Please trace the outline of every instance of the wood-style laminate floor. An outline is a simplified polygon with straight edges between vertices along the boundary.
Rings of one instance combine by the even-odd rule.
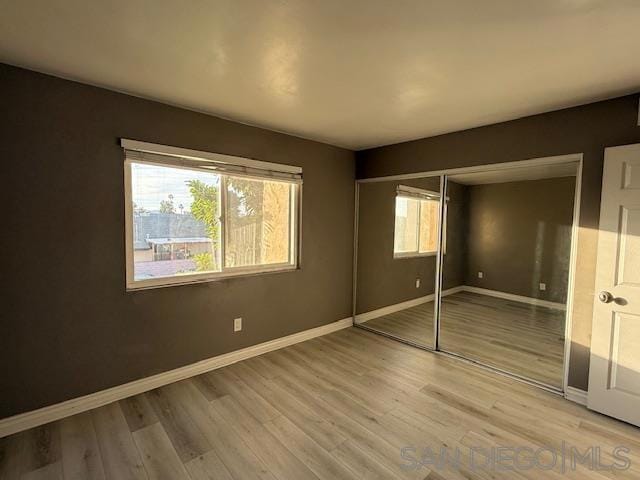
[[[543,307],[467,292],[460,292],[443,298],[442,306],[440,343],[441,349],[553,386],[562,388],[565,311]],[[430,302],[367,321],[365,326],[429,347],[433,347],[433,332],[434,304]]]
[[[417,349],[357,328],[351,328],[298,344],[0,440],[0,479],[192,479],[272,479],[456,479],[640,479],[640,430],[583,408],[560,397],[448,357]],[[612,449],[620,444],[630,448],[631,470],[596,472],[581,464],[563,474],[561,462],[553,464],[553,450],[578,448],[581,453],[599,445],[602,462],[613,463]],[[484,466],[500,447],[528,449],[529,455],[521,456],[520,467],[527,467],[536,457],[544,468],[509,470],[508,459],[493,468]],[[449,466],[432,464],[428,452],[450,454]],[[424,466],[410,459],[424,458]],[[459,454],[459,464],[452,461]]]

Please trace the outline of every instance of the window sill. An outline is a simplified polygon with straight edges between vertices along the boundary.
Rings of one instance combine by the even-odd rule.
[[[280,265],[258,269],[243,267],[230,268],[223,272],[216,272],[169,277],[161,277],[135,281],[127,280],[126,292],[132,292],[157,288],[206,283],[235,278],[251,277],[274,273],[292,272],[301,269],[297,266],[287,264],[286,266]]]
[[[429,257],[436,256],[438,252],[425,252],[423,253],[395,253],[393,257],[395,259],[407,259],[412,258]]]

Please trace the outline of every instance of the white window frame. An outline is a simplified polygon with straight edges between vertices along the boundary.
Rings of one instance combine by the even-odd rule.
[[[229,278],[298,270],[300,266],[302,180],[302,169],[298,167],[261,161],[245,158],[154,144],[121,138],[121,144],[125,151],[124,170],[126,275],[126,287],[127,291],[215,281]],[[222,266],[220,271],[196,273],[136,280],[134,274],[133,231],[133,208],[131,167],[133,163],[154,165],[212,173],[220,176],[220,246]],[[289,261],[275,264],[233,267],[225,267],[225,245],[226,241],[225,216],[227,189],[227,181],[229,176],[234,177],[240,176],[250,179],[266,181],[282,181],[291,184],[289,233],[290,237]],[[131,152],[151,154],[151,160],[143,158],[130,158]],[[162,155],[162,162],[153,162],[154,155]]]
[[[405,198],[413,200],[419,200],[418,205],[418,212],[416,226],[417,250],[406,252],[396,252],[395,247],[395,208],[394,211],[394,234],[393,259],[401,259],[436,256],[438,250],[430,251],[420,252],[420,235],[422,200],[428,200],[440,202],[441,196],[439,192],[432,191],[403,185],[398,185],[396,194],[394,198],[394,203],[399,198]],[[438,217],[436,228],[440,228],[440,220]],[[445,201],[445,223],[446,221],[446,210],[447,206]],[[446,239],[443,239],[443,242],[446,246]],[[444,226],[446,233],[446,222]]]

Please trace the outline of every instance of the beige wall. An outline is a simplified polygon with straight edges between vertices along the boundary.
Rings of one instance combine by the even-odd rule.
[[[154,256],[152,247],[148,249],[142,250],[135,250],[134,253],[134,262],[148,262],[153,261],[153,256]]]
[[[638,124],[638,94],[529,117],[493,125],[357,152],[357,177],[364,178],[489,164],[574,153],[583,153],[584,157],[580,223],[577,258],[578,269],[576,277],[569,372],[569,386],[586,389],[588,384],[589,354],[592,311],[595,287],[595,269],[600,198],[604,151],[606,147],[640,142],[640,128]]]

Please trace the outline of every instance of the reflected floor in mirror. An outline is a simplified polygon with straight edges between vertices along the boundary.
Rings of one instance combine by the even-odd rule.
[[[506,371],[558,388],[562,388],[565,314],[563,310],[544,307],[467,292],[459,292],[443,298],[441,318],[440,348]],[[433,342],[433,302],[429,302],[367,321],[364,326],[415,343],[430,346]]]

